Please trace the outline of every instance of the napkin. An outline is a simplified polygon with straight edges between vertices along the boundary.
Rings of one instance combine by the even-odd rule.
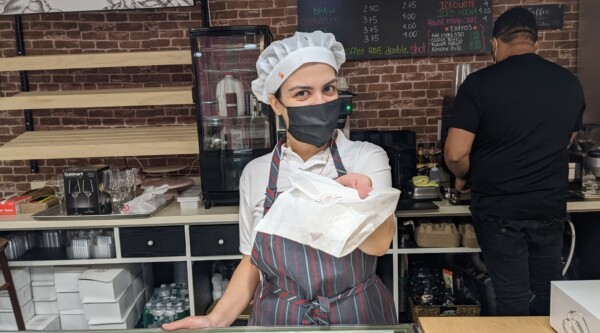
[[[279,195],[269,211],[257,225],[257,231],[280,236],[315,248],[337,257],[341,257],[353,251],[380,225],[394,212],[401,192],[394,188],[374,189],[365,199],[361,199],[356,190],[342,185],[332,179],[301,170],[297,170],[289,177],[293,187]]]
[[[135,198],[128,202],[124,203],[121,212],[124,214],[145,214],[150,213],[154,211],[163,204],[167,201],[167,197],[163,195],[169,188],[169,184],[165,184],[158,187],[148,186],[141,195]]]

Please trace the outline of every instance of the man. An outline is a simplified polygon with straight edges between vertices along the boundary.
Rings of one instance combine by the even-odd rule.
[[[497,315],[547,315],[549,311],[550,280],[561,279],[561,254],[563,246],[562,236],[566,217],[566,199],[568,168],[568,146],[581,126],[585,104],[581,86],[577,78],[569,71],[536,55],[538,34],[534,16],[521,6],[505,11],[495,22],[491,43],[495,64],[470,75],[460,87],[456,97],[445,149],[445,161],[456,177],[455,188],[460,191],[466,191],[465,185],[470,174],[473,223],[486,265],[495,289]]]

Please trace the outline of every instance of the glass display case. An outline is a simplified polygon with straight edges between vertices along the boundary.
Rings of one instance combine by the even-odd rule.
[[[227,26],[229,27],[190,28],[190,33],[194,80],[193,92],[197,118],[200,153],[200,171],[203,196],[205,207],[209,208],[214,204],[239,204],[238,184],[241,173],[246,164],[254,158],[270,152],[275,144],[275,134],[274,117],[268,106],[258,101],[251,91],[251,82],[257,78],[256,62],[260,54],[271,42],[271,36],[268,26]]]

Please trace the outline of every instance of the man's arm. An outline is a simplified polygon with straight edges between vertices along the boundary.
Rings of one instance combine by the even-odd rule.
[[[466,180],[466,176],[470,168],[470,153],[475,136],[476,135],[468,131],[457,128],[450,128],[448,134],[446,141],[444,153],[444,159],[449,169],[457,178],[455,186],[458,191],[463,190]]]

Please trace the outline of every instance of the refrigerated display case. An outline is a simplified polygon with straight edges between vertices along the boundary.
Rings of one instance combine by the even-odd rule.
[[[230,26],[224,27],[192,28],[190,33],[194,81],[193,93],[198,127],[201,183],[204,203],[207,209],[216,204],[239,204],[239,180],[243,169],[247,163],[256,157],[269,153],[275,145],[275,123],[273,114],[267,105],[258,101],[251,91],[251,82],[257,78],[256,62],[260,54],[270,43],[271,35],[268,26]]]

